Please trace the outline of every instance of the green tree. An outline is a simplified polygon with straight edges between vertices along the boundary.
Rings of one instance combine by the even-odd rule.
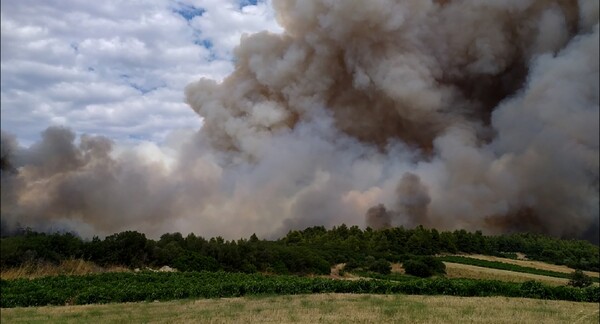
[[[180,256],[173,262],[173,266],[180,271],[217,271],[221,269],[220,265],[214,258],[200,255],[196,253],[191,252]]]
[[[431,268],[421,261],[417,259],[409,259],[403,263],[403,269],[404,267],[406,273],[410,275],[411,275],[424,278],[429,277],[433,275],[433,272]]]
[[[429,256],[422,257],[415,257],[405,261],[403,264],[403,269],[404,267],[406,273],[412,275],[425,278],[434,275],[440,275],[445,274],[446,267],[444,263],[436,258]]]
[[[390,274],[391,272],[391,263],[384,259],[379,259],[373,263],[369,266],[369,270],[375,272],[382,274]]]
[[[581,270],[578,269],[573,272],[570,277],[570,282],[569,280],[568,285],[575,287],[584,288],[590,286],[592,283],[592,279]]]
[[[106,255],[103,261],[104,264],[122,265],[130,267],[139,267],[144,264],[148,255],[147,240],[144,234],[134,231],[126,231],[106,237],[103,243]]]

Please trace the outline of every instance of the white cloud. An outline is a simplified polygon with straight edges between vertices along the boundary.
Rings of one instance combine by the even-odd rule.
[[[280,31],[279,27],[275,22],[270,2],[259,1],[255,6],[252,1],[214,0],[184,1],[108,1],[94,2],[74,1],[17,1],[2,3],[1,14],[1,64],[2,82],[1,99],[2,129],[15,134],[25,144],[36,140],[40,131],[51,125],[63,125],[73,128],[76,132],[104,135],[117,140],[140,139],[162,141],[169,132],[187,128],[198,129],[202,121],[183,101],[183,89],[185,85],[202,77],[221,79],[233,70],[231,54],[242,34],[265,30]]]

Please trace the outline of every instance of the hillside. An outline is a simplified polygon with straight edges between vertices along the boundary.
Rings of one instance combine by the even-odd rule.
[[[84,240],[71,233],[59,233],[49,234],[23,231],[20,235],[2,238],[0,264],[3,271],[31,264],[58,264],[66,260],[81,259],[106,268],[115,267],[136,268],[169,266],[182,271],[214,271],[219,270],[250,273],[259,272],[286,274],[329,274],[331,266],[341,263],[372,263],[378,260],[390,262],[401,262],[415,255],[432,255],[461,253],[494,256],[513,256],[521,252],[530,260],[535,260],[557,265],[565,265],[561,269],[579,269],[598,272],[599,264],[599,247],[584,241],[559,239],[541,235],[525,233],[495,236],[487,236],[479,232],[472,233],[462,230],[443,232],[419,226],[413,229],[398,227],[375,231],[369,228],[362,230],[356,226],[342,225],[331,229],[320,227],[311,227],[301,231],[290,231],[286,236],[276,240],[264,240],[253,235],[249,238],[229,241],[219,237],[207,239],[191,234],[184,237],[179,233],[168,233],[161,236],[159,240],[148,239],[144,234],[132,231],[117,233],[101,239]]]

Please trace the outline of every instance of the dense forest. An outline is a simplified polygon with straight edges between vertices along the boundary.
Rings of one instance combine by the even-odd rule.
[[[17,267],[29,262],[46,262],[57,263],[66,259],[79,258],[91,261],[101,266],[119,265],[133,268],[170,266],[181,271],[223,271],[248,273],[261,272],[284,274],[328,274],[332,265],[340,263],[375,264],[380,261],[401,262],[417,256],[462,253],[473,253],[509,257],[515,257],[517,252],[523,253],[530,259],[565,265],[577,269],[599,271],[599,248],[586,241],[559,239],[537,234],[519,233],[496,236],[487,236],[478,231],[473,233],[462,230],[450,232],[440,232],[435,229],[427,229],[420,226],[413,229],[398,227],[381,230],[363,229],[342,225],[328,230],[322,226],[312,227],[299,231],[291,231],[284,237],[274,241],[261,239],[254,235],[249,238],[229,241],[219,237],[207,239],[193,234],[168,233],[161,236],[159,240],[148,239],[144,234],[132,230],[110,235],[103,239],[96,237],[90,240],[85,240],[72,233],[40,233],[30,230],[23,230],[15,235],[1,238],[1,253],[0,264],[2,268]]]

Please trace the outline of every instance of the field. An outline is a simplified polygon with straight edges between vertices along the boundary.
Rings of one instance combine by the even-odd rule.
[[[163,301],[192,298],[207,298],[253,296],[258,295],[293,295],[315,293],[407,294],[412,295],[447,295],[468,297],[497,296],[590,302],[600,302],[600,287],[577,288],[562,286],[552,286],[533,281],[521,283],[504,282],[496,280],[435,278],[423,279],[400,275],[399,281],[394,278],[386,278],[366,280],[336,280],[327,278],[217,272],[158,273],[154,272],[123,273],[108,273],[80,276],[58,276],[30,279],[4,280],[0,281],[1,292],[0,305],[5,308],[31,306],[100,304],[104,303],[150,301],[159,300]]]
[[[540,269],[538,264],[535,264],[534,267],[518,265],[512,263],[500,262],[462,256],[444,256],[438,258],[445,262],[475,266],[479,267],[488,268],[511,271],[512,272],[522,273],[538,275],[550,277],[568,279],[570,278],[570,274],[566,272],[559,272],[551,270]],[[599,278],[597,277],[590,277],[592,281],[599,282]]]
[[[567,267],[554,265],[536,261],[523,261],[497,257],[478,255],[463,255],[454,257],[452,256],[444,257],[449,259],[455,258],[462,263],[443,261],[446,266],[446,278],[466,278],[471,279],[494,280],[521,283],[527,281],[534,280],[552,286],[563,286],[569,283],[568,275],[575,270]],[[404,270],[401,264],[395,263],[392,266],[392,273],[404,274]],[[598,273],[594,272],[586,271],[586,273],[597,279]],[[518,266],[517,270],[532,270],[531,273],[515,271],[514,265]],[[499,262],[501,266],[506,266],[506,270],[496,268]],[[482,259],[485,262],[477,262]],[[598,286],[597,281],[593,285]]]
[[[140,233],[126,232],[101,241],[83,242],[72,236],[27,234],[16,238],[3,238],[0,289],[1,323],[30,322],[158,322],[322,322],[499,323],[597,323],[600,292],[597,273],[588,272],[596,281],[592,287],[578,288],[567,285],[573,269],[541,262],[465,254],[466,247],[459,249],[459,255],[451,255],[442,249],[420,251],[420,255],[403,254],[402,250],[381,252],[380,241],[388,235],[396,250],[409,232],[401,230],[387,233],[351,230],[342,227],[330,232],[319,228],[289,235],[282,241],[262,241],[256,238],[231,242],[171,234],[163,236],[159,242],[148,240]],[[597,271],[597,247],[567,243],[559,245],[558,262]],[[421,279],[405,273],[401,263],[389,263],[409,260],[444,261],[446,274]],[[522,241],[531,243],[529,248],[544,245],[546,249],[554,243],[534,237],[524,237]],[[466,246],[476,247],[482,237],[464,241],[468,234],[452,233]],[[166,247],[178,245],[179,256],[171,255]],[[344,246],[341,239],[351,234],[355,237]],[[172,266],[180,271],[161,271]],[[351,248],[361,243],[366,249]],[[135,253],[145,247],[145,252],[140,256]],[[437,265],[426,263],[428,267],[438,269]],[[425,230],[420,230],[419,235],[427,237]]]
[[[527,267],[550,271],[566,273],[568,274],[573,272],[573,269],[563,265],[559,265],[551,264],[539,261],[525,260],[504,258],[492,256],[482,255],[462,255],[464,256],[477,259],[495,262],[499,262],[517,265],[518,266]],[[595,278],[600,278],[600,273],[591,271],[583,271],[588,275]]]
[[[535,280],[546,284],[555,286],[566,285],[569,280],[564,278],[558,278],[534,274],[517,272],[512,271],[488,268],[478,266],[447,262],[443,262],[446,266],[446,277],[451,278],[468,278],[473,279],[496,280],[512,282],[524,282],[530,280]]]
[[[1,323],[35,322],[40,323],[112,322],[181,323],[202,321],[208,323],[235,322],[239,323],[254,322],[266,323],[309,322],[331,323],[346,322],[358,322],[461,323],[598,323],[598,304],[497,297],[471,297],[384,295],[328,294],[232,298],[201,300],[183,300],[157,303],[151,302],[76,306],[1,309]]]

